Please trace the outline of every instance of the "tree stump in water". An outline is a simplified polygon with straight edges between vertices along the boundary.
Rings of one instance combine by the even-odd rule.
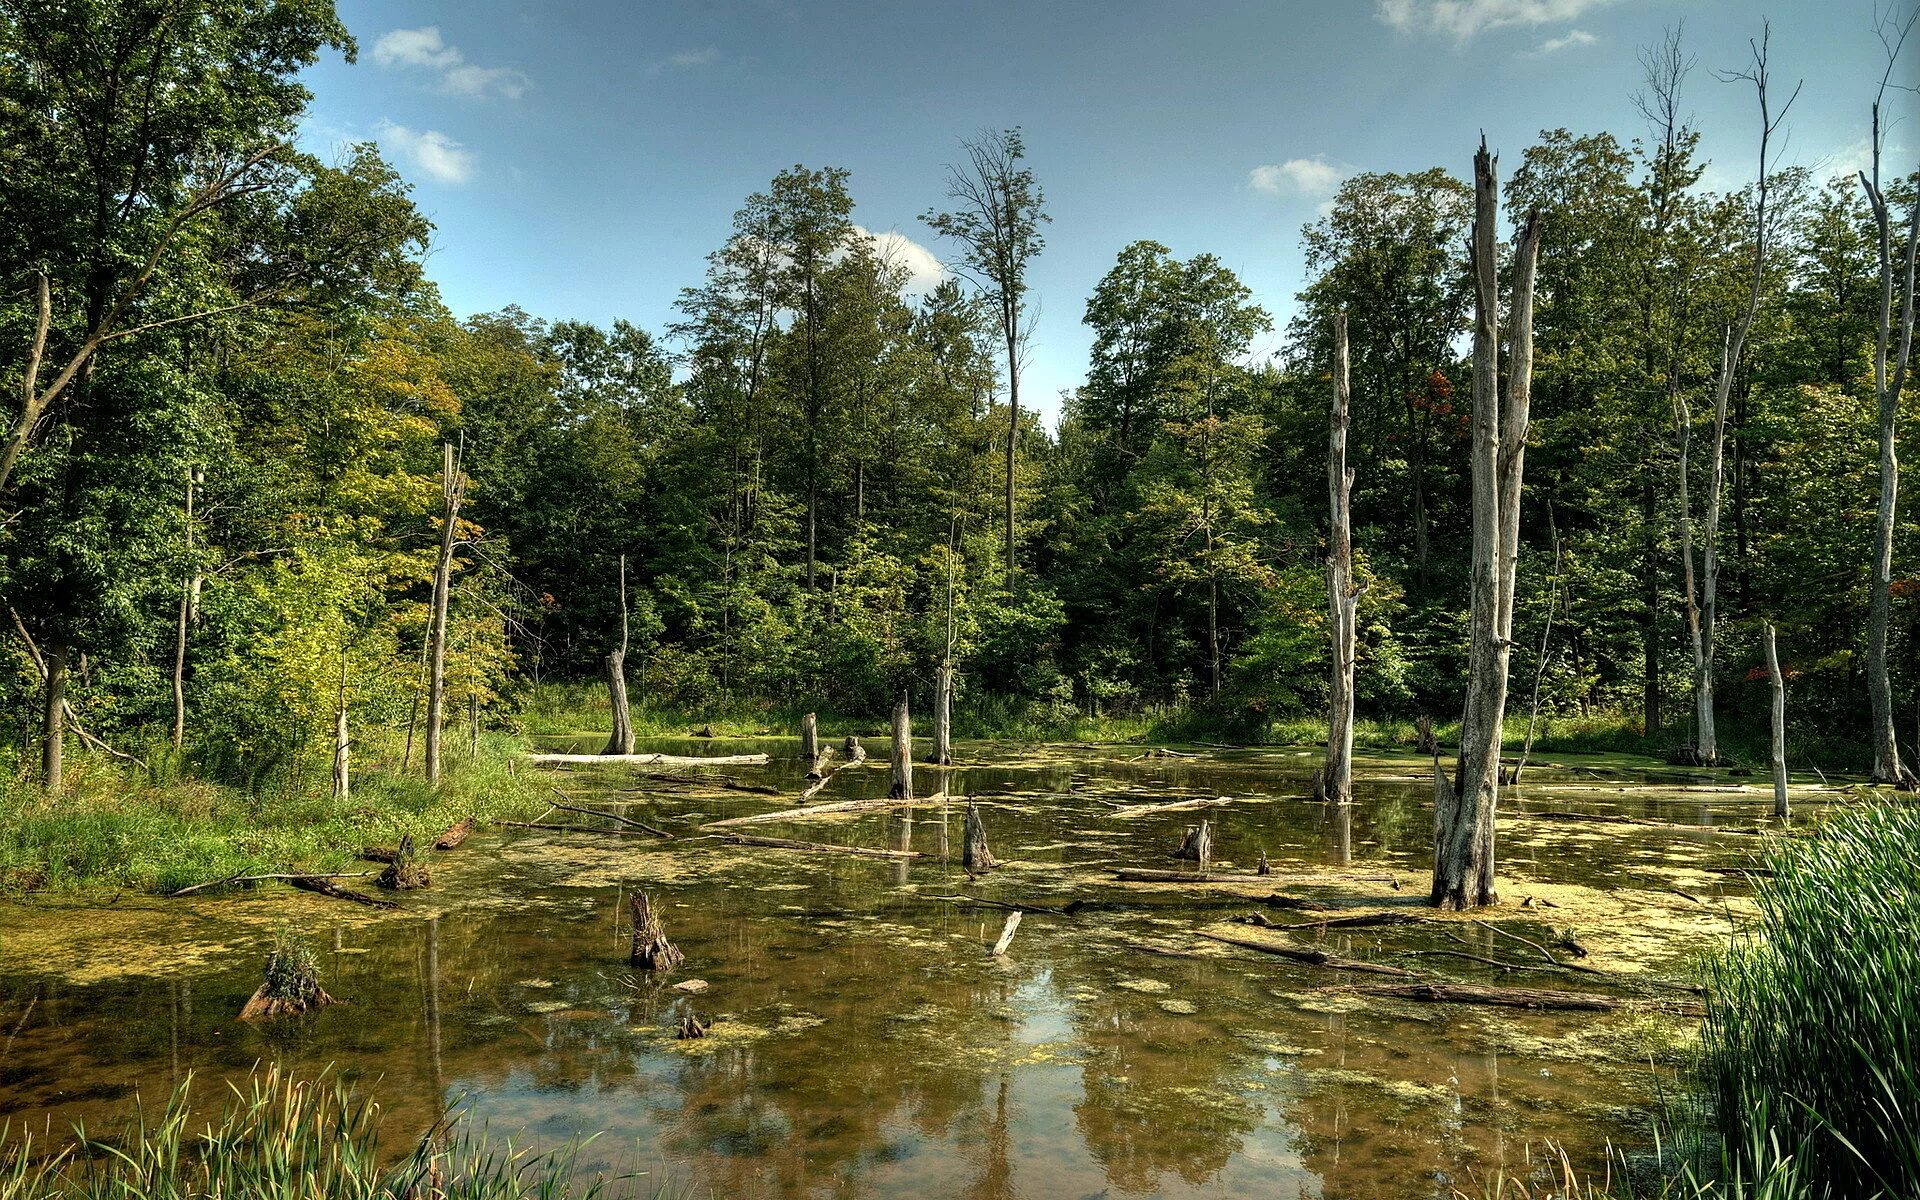
[[[857,765],[864,762],[867,756],[866,750],[861,744],[857,736],[850,735],[844,740],[842,751],[846,756],[848,765]]]
[[[307,1012],[338,1002],[320,987],[318,962],[312,951],[290,939],[282,938],[270,952],[265,966],[263,982],[239,1013],[238,1020],[252,1020]]]
[[[647,895],[635,892],[630,901],[633,929],[630,956],[630,961],[633,966],[650,971],[668,971],[684,962],[684,955],[666,937],[663,926]]]
[[[702,1023],[695,1013],[689,1012],[682,1020],[676,1030],[676,1040],[686,1040],[702,1038],[708,1035],[712,1022]]]
[[[998,866],[989,848],[987,836],[976,805],[969,801],[964,820],[964,835],[963,866],[969,873],[980,873],[994,869]]]
[[[799,757],[811,763],[818,759],[820,751],[816,713],[810,712],[802,716],[799,739]]]
[[[624,669],[624,649],[609,651],[604,660],[604,671],[609,694],[612,724],[609,739],[601,752],[605,755],[629,755],[635,752],[635,734],[632,722]]]
[[[950,665],[941,665],[936,671],[933,719],[933,745],[928,761],[936,765],[951,765],[952,759],[950,744],[951,702],[953,672]]]
[[[1212,838],[1210,822],[1202,821],[1198,826],[1188,827],[1186,834],[1180,846],[1171,857],[1178,859],[1194,861],[1204,868],[1210,859]]]
[[[416,859],[412,835],[405,835],[393,859],[375,880],[376,884],[390,890],[413,890],[430,886],[430,877],[426,867]]]
[[[1258,875],[1271,875],[1271,866],[1268,858],[1263,848],[1259,854],[1255,873]]]
[[[1416,719],[1416,752],[1422,755],[1432,756],[1438,754],[1438,745],[1433,730],[1431,718],[1423,715]]]
[[[903,693],[894,707],[892,719],[891,748],[891,783],[888,795],[890,799],[911,799],[913,795],[913,778],[911,721],[907,696]]]

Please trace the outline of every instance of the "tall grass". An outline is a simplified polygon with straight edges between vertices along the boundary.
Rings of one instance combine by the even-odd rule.
[[[1755,888],[1760,920],[1709,966],[1707,1015],[1702,1038],[1704,1082],[1720,1134],[1736,1150],[1751,1140],[1741,1134],[1763,1120],[1778,1144],[1798,1148],[1811,1174],[1836,1197],[1920,1197],[1920,808],[1885,803],[1847,811],[1824,825],[1813,838],[1777,842],[1766,857],[1773,874]],[[1745,1162],[1750,1179],[1758,1164]]]
[[[49,1153],[30,1138],[0,1128],[0,1200],[427,1200],[589,1200],[667,1196],[667,1189],[634,1176],[578,1178],[574,1145],[555,1153],[532,1154],[463,1128],[457,1116],[437,1124],[410,1152],[396,1157],[381,1151],[379,1106],[337,1081],[297,1081],[273,1068],[252,1076],[244,1087],[232,1086],[219,1116],[195,1127],[192,1112],[193,1078],[182,1082],[154,1121],[138,1106],[119,1135],[102,1140],[76,1128],[72,1145]]]

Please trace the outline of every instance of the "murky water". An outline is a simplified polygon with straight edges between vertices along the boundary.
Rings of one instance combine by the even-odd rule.
[[[44,902],[0,908],[0,1121],[114,1126],[136,1092],[155,1099],[188,1071],[231,1078],[270,1058],[307,1072],[332,1066],[383,1100],[391,1144],[402,1149],[450,1105],[463,1105],[496,1135],[553,1143],[604,1130],[580,1157],[585,1169],[640,1170],[726,1196],[1183,1196],[1445,1197],[1502,1167],[1525,1174],[1550,1140],[1594,1166],[1608,1143],[1642,1145],[1656,1061],[1692,1022],[1656,1012],[1558,1014],[1377,999],[1348,986],[1374,980],[1235,949],[1194,935],[1245,911],[1301,919],[1250,901],[1272,891],[1419,913],[1430,852],[1429,787],[1418,759],[1362,755],[1357,802],[1347,812],[1306,801],[1315,753],[1207,750],[1205,759],[1133,759],[1136,749],[967,745],[946,790],[978,797],[1001,869],[975,882],[959,868],[962,804],[754,826],[740,832],[924,853],[911,862],[740,846],[701,836],[701,821],[785,808],[803,784],[791,743],[677,742],[642,747],[688,753],[774,752],[773,766],[725,768],[738,781],[779,785],[781,798],[646,780],[630,767],[552,773],[565,792],[683,834],[680,840],[489,830],[432,862],[436,886],[388,914],[285,890],[83,907]],[[1745,862],[1755,839],[1703,831],[1538,819],[1528,809],[1624,814],[1684,824],[1753,824],[1766,809],[1760,789],[1686,792],[1674,773],[1635,777],[1570,764],[1533,773],[1502,822],[1503,928],[1540,941],[1570,926],[1601,969],[1674,978],[1724,931],[1744,886],[1705,868]],[[1403,956],[1421,948],[1524,960],[1530,950],[1466,919],[1432,925],[1293,933],[1295,942],[1462,981],[1549,987],[1590,981],[1488,969],[1461,958]],[[274,929],[285,923],[322,951],[328,990],[351,1003],[264,1025],[236,1023]],[[1114,867],[1169,868],[1183,830],[1203,817],[1214,822],[1216,870],[1248,869],[1264,850],[1277,876],[1259,887],[1116,883]],[[626,898],[635,887],[653,895],[687,964],[666,979],[636,978],[626,962]],[[1067,916],[1030,911],[1003,960],[987,955],[1006,913],[935,898],[965,895],[1057,907],[1076,899],[1112,904]],[[835,777],[820,802],[885,794],[887,770],[879,762]],[[1231,802],[1134,817],[1121,806],[1222,797]],[[708,1039],[676,1041],[672,1030],[686,1012],[718,1019]],[[937,790],[943,773],[919,767],[920,791]]]

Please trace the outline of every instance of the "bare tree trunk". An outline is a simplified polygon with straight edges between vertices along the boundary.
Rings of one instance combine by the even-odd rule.
[[[342,651],[340,675],[336,698],[331,779],[331,796],[337,800],[347,800],[350,796],[350,735],[347,699],[347,661]]]
[[[1913,202],[1902,263],[1894,262],[1890,207],[1880,187],[1881,152],[1884,138],[1880,107],[1889,82],[1885,76],[1872,108],[1872,173],[1860,175],[1875,220],[1880,284],[1880,306],[1875,339],[1874,380],[1878,403],[1880,496],[1876,517],[1873,566],[1870,587],[1868,682],[1874,750],[1873,781],[1884,785],[1913,786],[1916,778],[1901,762],[1894,726],[1893,700],[1888,658],[1892,568],[1898,485],[1897,431],[1900,398],[1906,380],[1915,325],[1916,250],[1920,248],[1920,197]],[[1888,78],[1900,45],[1904,43],[1909,24],[1890,45]],[[1895,313],[1896,295],[1899,300],[1897,323]]]
[[[910,716],[907,696],[903,692],[894,708],[892,718],[891,759],[892,769],[889,799],[913,799],[913,789]]]
[[[998,865],[990,850],[986,833],[976,805],[969,800],[964,819],[963,854],[963,867],[970,873],[976,874],[995,869]]]
[[[819,747],[817,714],[809,712],[801,718],[799,739],[800,757],[811,764],[819,757]]]
[[[1005,574],[1008,593],[1012,595],[1017,573],[1016,554],[1016,448],[1019,427],[1018,298],[1010,305],[1005,321],[1009,387],[1009,409],[1008,438],[1005,450],[1005,528],[1004,532]]]
[[[635,738],[627,692],[624,663],[629,644],[629,621],[626,588],[626,556],[622,554],[619,560],[619,598],[621,613],[621,638],[619,647],[606,656],[605,665],[612,719],[610,737],[602,753],[625,755],[634,754]]]
[[[936,669],[933,717],[933,744],[929,762],[942,766],[951,765],[952,759],[950,744],[950,713],[953,671],[951,667],[944,664]]]
[[[1343,804],[1352,801],[1351,768],[1354,713],[1354,688],[1359,590],[1353,581],[1350,498],[1355,472],[1347,464],[1346,450],[1350,409],[1349,353],[1346,315],[1343,311],[1334,317],[1334,395],[1330,423],[1328,479],[1330,499],[1330,538],[1327,562],[1332,644],[1328,742],[1320,789],[1325,800]]]
[[[63,758],[69,650],[63,640],[49,641],[44,657],[46,669],[44,692],[42,743],[42,776],[45,789],[49,794],[59,795],[64,789]]]
[[[433,583],[426,724],[424,736],[426,775],[429,786],[438,787],[442,777],[442,740],[445,700],[445,668],[451,568],[456,541],[456,523],[464,489],[464,479],[459,473],[453,444],[443,442],[443,465],[442,476],[443,508],[441,538]]]
[[[1785,694],[1784,679],[1779,665],[1776,648],[1775,629],[1771,622],[1765,622],[1762,628],[1764,650],[1771,684],[1771,744],[1770,761],[1774,791],[1774,816],[1783,821],[1789,817],[1788,781],[1785,754]]]
[[[172,673],[172,723],[170,746],[177,755],[184,742],[185,710],[184,684],[190,627],[195,618],[203,578],[196,561],[190,567],[188,578],[183,582],[177,622],[175,652]],[[191,559],[194,549],[194,511],[195,487],[204,478],[199,468],[190,468],[187,475],[184,502],[184,533],[185,547]]]
[[[1483,141],[1475,159],[1476,217],[1471,245],[1476,304],[1472,390],[1472,473],[1471,636],[1467,695],[1460,736],[1459,783],[1454,795],[1443,796],[1437,781],[1435,829],[1435,867],[1430,901],[1439,908],[1462,909],[1497,903],[1494,864],[1500,752],[1508,682],[1519,507],[1530,406],[1533,284],[1539,245],[1539,216],[1530,213],[1515,241],[1509,379],[1504,405],[1499,396],[1495,222],[1499,198],[1493,160]]]
[[[1561,561],[1560,544],[1556,527],[1552,523],[1551,500],[1548,507],[1553,540],[1554,567],[1548,592],[1546,609],[1540,641],[1536,656],[1536,670],[1531,693],[1528,717],[1522,752],[1507,781],[1511,785],[1517,786],[1529,761],[1535,738],[1544,671],[1548,658],[1553,617],[1558,601]]]

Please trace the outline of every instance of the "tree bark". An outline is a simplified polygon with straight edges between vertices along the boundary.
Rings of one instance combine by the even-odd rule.
[[[66,693],[70,652],[64,641],[51,641],[46,649],[42,743],[42,776],[45,789],[49,794],[59,795],[64,789],[63,759]]]
[[[891,782],[888,796],[893,799],[913,799],[913,778],[911,722],[907,696],[903,692],[894,708],[892,718],[891,757]]]
[[[1790,816],[1787,772],[1785,756],[1785,694],[1784,679],[1778,662],[1774,626],[1769,621],[1762,626],[1764,651],[1771,684],[1771,741],[1770,762],[1774,792],[1774,816],[1784,821]]]
[[[183,746],[185,719],[185,693],[184,686],[190,628],[195,618],[203,579],[197,563],[190,565],[188,578],[183,582],[177,620],[174,660],[172,670],[172,726],[170,738],[171,749],[177,754]],[[184,535],[185,547],[190,558],[194,551],[193,532],[195,489],[203,477],[199,468],[190,468],[187,475],[184,498]]]
[[[1452,796],[1437,796],[1435,820],[1435,861],[1430,901],[1439,908],[1462,909],[1497,903],[1494,864],[1500,754],[1508,681],[1519,510],[1529,418],[1532,359],[1532,293],[1539,246],[1538,214],[1529,214],[1515,240],[1508,388],[1503,404],[1499,393],[1495,224],[1499,195],[1493,160],[1483,141],[1475,159],[1476,214],[1471,251],[1476,303],[1472,392],[1472,540],[1469,680],[1460,738],[1457,787]]]
[[[445,700],[445,668],[451,568],[456,542],[456,524],[464,489],[464,477],[459,473],[453,444],[443,443],[442,489],[443,505],[441,537],[433,584],[431,621],[429,635],[429,682],[424,740],[426,775],[429,786],[438,787],[442,778],[442,740]]]
[[[331,794],[333,799],[344,801],[350,797],[351,782],[350,757],[350,732],[347,699],[347,667],[343,652],[339,684],[336,699],[331,776]]]
[[[818,734],[817,713],[810,712],[803,715],[800,725],[799,742],[799,757],[811,764],[817,764],[820,752]]]
[[[952,684],[952,668],[946,664],[936,669],[933,720],[933,744],[929,762],[941,766],[951,765],[952,759],[950,744],[950,715]]]
[[[1349,356],[1346,315],[1343,311],[1334,317],[1334,394],[1330,425],[1328,478],[1330,499],[1330,537],[1327,565],[1332,638],[1328,744],[1320,783],[1324,799],[1343,804],[1352,801],[1351,768],[1354,712],[1354,682],[1359,591],[1353,580],[1350,498],[1355,472],[1347,465],[1346,449],[1350,408]]]
[[[986,833],[976,805],[970,801],[965,812],[963,844],[963,867],[970,873],[976,874],[995,869],[999,865],[990,850]]]
[[[624,663],[629,644],[629,624],[626,585],[626,556],[622,554],[619,560],[619,597],[621,613],[621,635],[619,647],[605,656],[604,665],[610,699],[611,717],[611,733],[602,753],[610,755],[629,755],[634,753],[635,738],[627,692]]]

